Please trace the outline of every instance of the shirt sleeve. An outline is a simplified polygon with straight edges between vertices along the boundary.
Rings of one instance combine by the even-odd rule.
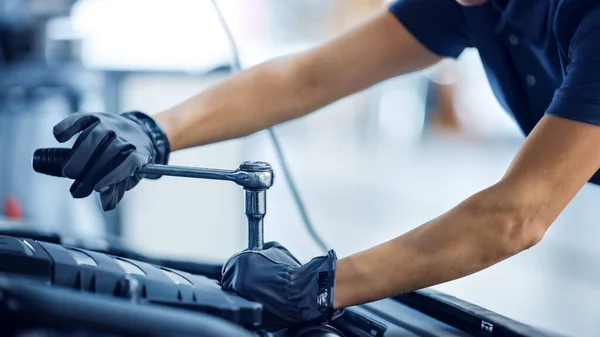
[[[457,3],[456,0],[396,0],[389,7],[390,12],[406,27],[409,32],[427,48],[434,53],[442,57],[457,58],[465,48],[470,47],[471,43],[467,33],[467,28],[463,14],[462,6]]]
[[[559,42],[562,53],[567,55],[567,61],[562,84],[555,92],[552,103],[546,112],[548,114],[570,119],[600,125],[600,6],[595,7],[583,16],[579,12],[579,17],[575,16],[565,18],[563,31],[571,32],[568,37]],[[554,30],[561,29],[558,25]],[[576,24],[572,23],[577,17]]]

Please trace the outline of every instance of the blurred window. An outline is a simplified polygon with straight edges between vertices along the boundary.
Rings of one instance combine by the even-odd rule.
[[[82,60],[85,66],[90,68],[112,70],[196,71],[200,71],[225,65],[229,62],[229,46],[211,1],[187,0],[81,0],[74,5],[72,12],[73,28],[82,40]]]

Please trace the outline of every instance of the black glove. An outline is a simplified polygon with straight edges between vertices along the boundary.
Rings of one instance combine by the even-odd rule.
[[[334,299],[334,289],[336,262],[337,258],[333,250],[329,251],[327,255],[318,257],[303,265],[285,248],[277,242],[269,242],[264,245],[264,250],[258,251],[245,250],[231,257],[224,265],[222,271],[222,286],[225,290],[234,291],[246,299],[262,303],[264,308],[263,327],[269,331],[274,331],[304,324],[315,324],[326,323],[339,316],[341,312],[333,309]]]
[[[140,112],[131,112],[120,115],[109,113],[76,113],[66,118],[56,125],[53,130],[55,138],[60,142],[66,142],[81,131],[72,149],[72,154],[62,170],[64,176],[75,180],[70,189],[73,198],[83,198],[88,196],[95,190],[99,192],[103,210],[109,210],[114,209],[123,196],[125,192],[136,186],[142,178],[156,179],[160,176],[142,176],[133,172],[148,163],[164,164],[168,163],[170,148],[168,140],[164,132],[152,118]]]

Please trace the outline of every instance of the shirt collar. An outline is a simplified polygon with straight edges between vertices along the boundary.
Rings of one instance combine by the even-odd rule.
[[[501,14],[501,20],[497,27],[498,32],[503,31],[509,25],[519,30],[525,39],[530,39],[534,41],[541,39],[546,29],[550,4],[550,0],[491,0],[492,4]]]

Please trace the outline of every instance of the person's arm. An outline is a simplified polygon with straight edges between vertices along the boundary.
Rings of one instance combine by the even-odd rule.
[[[594,175],[600,167],[600,43],[600,6],[596,1],[563,6],[560,10],[563,17],[555,28],[561,49],[567,51],[566,74],[543,118],[528,137],[503,178],[499,182],[469,198],[445,214],[391,241],[339,261],[336,283],[336,306],[341,307],[385,297],[445,282],[477,272],[531,247],[541,240],[548,228],[581,188],[592,178],[599,183],[600,175]],[[572,23],[579,22],[578,28],[573,30]]]
[[[285,121],[305,115],[338,99],[366,88],[388,78],[430,66],[441,59],[415,39],[387,9],[360,26],[329,42],[305,52],[271,61],[241,72],[176,106],[151,117],[142,112],[134,111],[125,114],[105,113],[76,113],[57,123],[52,131],[59,142],[65,142],[78,135],[63,175],[74,180],[71,190],[72,197],[81,198],[89,196],[94,190],[100,193],[103,210],[114,209],[127,191],[135,187],[142,178],[156,178],[160,177],[136,174],[139,168],[148,164],[167,164],[172,151],[244,136]]]
[[[338,261],[335,288],[335,307],[340,308],[384,298],[456,279],[481,270],[531,247],[540,241],[551,224],[581,188],[600,167],[600,126],[548,115],[544,117],[526,141],[505,175],[498,183],[472,196],[445,214],[395,239]]]
[[[222,286],[245,297],[263,302],[264,313],[274,315],[273,327],[317,321],[327,322],[337,317],[341,308],[385,298],[460,278],[484,269],[533,246],[541,240],[548,228],[586,182],[600,182],[600,146],[600,19],[600,6],[596,1],[561,6],[562,19],[555,28],[559,33],[560,46],[567,56],[565,76],[544,116],[527,139],[502,179],[492,186],[474,195],[443,215],[397,238],[370,249],[338,260],[333,250],[301,265],[288,250],[276,243],[262,251],[247,251],[234,255],[223,267]],[[410,26],[424,44],[448,56],[457,55],[469,45],[468,34],[462,34],[460,16],[446,16],[446,12],[457,11],[456,2],[441,0],[397,1],[393,7],[396,14],[406,26]],[[430,8],[433,3],[445,7],[443,12],[437,11],[435,16],[414,16]],[[438,24],[437,29],[429,30],[417,20],[424,20],[426,24]],[[571,28],[572,22],[580,22],[578,29]]]
[[[172,151],[244,136],[285,121],[305,115],[341,98],[366,88],[376,83],[392,77],[425,68],[438,62],[441,58],[431,52],[415,39],[389,11],[385,10],[363,24],[331,41],[308,51],[270,61],[243,71],[174,107],[153,116],[166,132]]]

